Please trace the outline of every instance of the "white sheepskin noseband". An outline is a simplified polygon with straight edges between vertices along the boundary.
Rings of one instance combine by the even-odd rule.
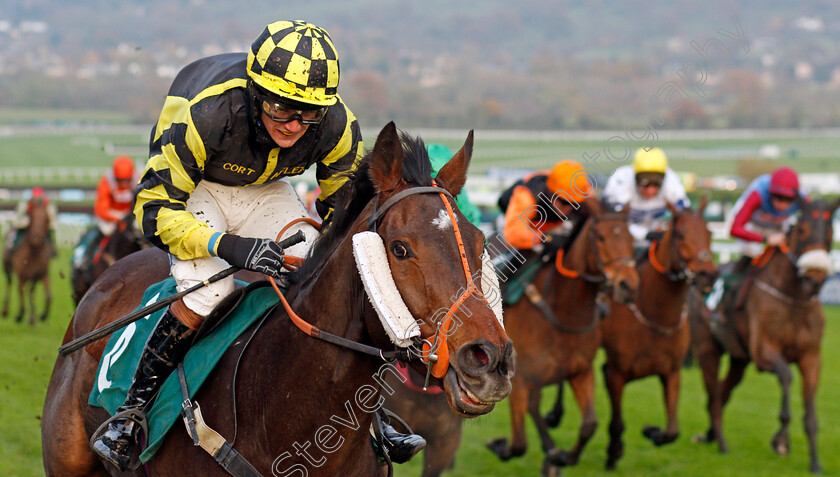
[[[822,249],[815,249],[803,253],[798,259],[796,265],[799,275],[803,275],[809,270],[821,270],[825,271],[827,275],[831,275],[833,267],[832,259],[827,251]]]
[[[421,335],[420,330],[398,291],[390,270],[384,244],[381,238],[377,233],[367,231],[355,234],[352,239],[353,251],[359,273],[368,296],[386,332],[393,343],[399,347],[406,348],[412,344],[411,338]]]
[[[482,255],[482,276],[481,289],[489,305],[493,311],[502,328],[504,328],[503,313],[503,307],[500,288],[498,278],[493,265],[486,253]]]

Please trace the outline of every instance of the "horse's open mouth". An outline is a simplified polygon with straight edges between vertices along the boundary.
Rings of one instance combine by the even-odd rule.
[[[451,407],[458,413],[466,417],[474,417],[488,413],[494,408],[495,402],[486,402],[481,400],[463,384],[457,372],[451,367],[444,377],[448,397]]]

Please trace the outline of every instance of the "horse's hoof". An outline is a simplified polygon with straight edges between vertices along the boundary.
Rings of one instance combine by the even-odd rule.
[[[822,474],[822,468],[820,464],[818,463],[812,463],[810,466],[810,472],[813,474]]]
[[[661,445],[661,441],[663,440],[665,435],[659,427],[653,426],[646,426],[643,430],[643,435],[650,440],[657,446]]]
[[[777,442],[775,441],[770,445],[773,449],[778,455],[785,456],[789,455],[790,451],[790,447],[789,443],[781,441]]]
[[[705,434],[698,434],[694,436],[693,436],[691,440],[692,443],[703,443],[707,444],[711,443],[715,439],[709,439],[709,437]]]
[[[616,461],[612,459],[608,459],[606,463],[605,468],[607,471],[614,471],[616,468]]]
[[[541,477],[560,477],[562,474],[562,468],[553,465],[547,458],[543,463],[540,473]]]
[[[556,428],[560,424],[562,415],[558,414],[553,411],[549,411],[545,416],[545,421],[549,428]]]
[[[551,449],[546,456],[546,460],[550,461],[553,465],[561,467],[577,465],[579,457],[570,452],[565,450]]]
[[[494,453],[500,460],[505,461],[509,460],[512,456],[511,450],[507,443],[507,439],[502,437],[497,439],[491,440],[486,443],[486,447]]]

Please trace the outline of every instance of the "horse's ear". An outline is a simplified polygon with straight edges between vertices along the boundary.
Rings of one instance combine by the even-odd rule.
[[[471,129],[463,146],[440,170],[436,178],[436,182],[453,196],[457,196],[464,186],[466,179],[466,175],[470,162],[473,150],[473,141],[474,133]]]
[[[702,217],[707,206],[709,202],[709,196],[704,194],[701,198],[701,200],[698,211],[699,215]]]
[[[666,206],[673,216],[675,218],[677,217],[680,211],[672,202],[666,202]]]
[[[584,200],[582,204],[588,212],[589,216],[593,218],[598,217],[603,214],[603,207],[600,201],[593,197]]]
[[[402,181],[402,168],[404,152],[393,120],[384,126],[378,136],[371,154],[370,171],[370,176],[378,193],[389,192],[397,188]]]

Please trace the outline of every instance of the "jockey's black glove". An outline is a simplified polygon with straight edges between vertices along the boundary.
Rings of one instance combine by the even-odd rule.
[[[243,237],[231,234],[225,234],[219,239],[218,256],[234,266],[268,275],[277,278],[281,277],[280,271],[284,261],[282,256],[284,251],[280,244],[270,239]]]
[[[568,238],[566,235],[558,234],[547,234],[546,239],[543,243],[544,251],[545,255],[552,254],[556,254],[558,250],[564,249]]]
[[[647,233],[646,238],[646,240],[653,242],[660,242],[664,234],[664,231],[659,230],[655,230]]]

